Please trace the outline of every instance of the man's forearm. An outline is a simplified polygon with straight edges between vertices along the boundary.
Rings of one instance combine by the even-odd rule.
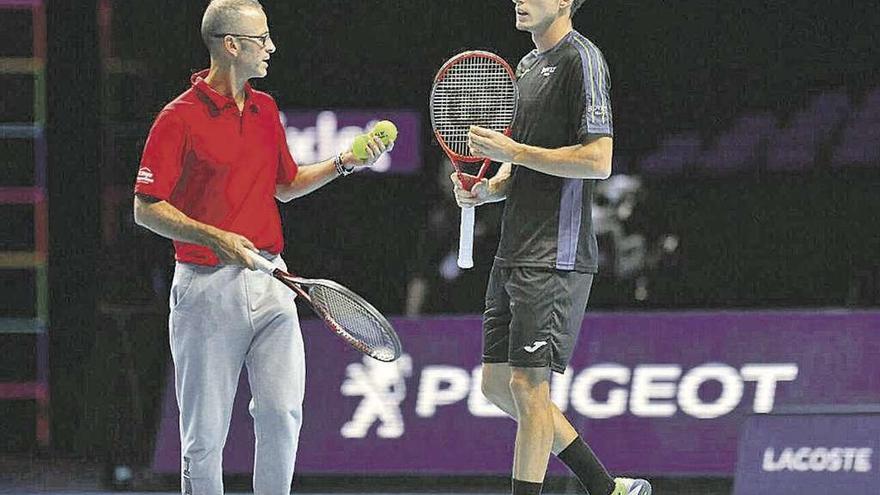
[[[299,167],[296,177],[290,184],[276,186],[276,198],[283,202],[287,202],[293,199],[304,196],[322,187],[334,179],[339,176],[335,168],[334,159],[330,159],[317,163]]]
[[[554,149],[543,148],[521,144],[513,158],[513,162],[534,170],[551,175],[568,178],[593,179],[605,179],[611,174],[612,138],[602,137],[586,144],[570,146]]]
[[[221,230],[207,224],[202,223],[192,219],[166,201],[151,202],[135,195],[134,206],[134,215],[136,223],[162,236],[173,240],[206,246],[210,246]]]

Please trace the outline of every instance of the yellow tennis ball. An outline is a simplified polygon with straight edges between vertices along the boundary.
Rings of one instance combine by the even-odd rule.
[[[368,139],[371,139],[369,135],[365,134],[362,134],[355,137],[352,143],[351,151],[354,156],[360,160],[367,160],[370,156],[367,150],[367,145]]]
[[[396,140],[398,133],[396,126],[390,121],[384,120],[375,124],[370,133],[372,135],[380,138],[385,146],[387,146],[391,143]]]

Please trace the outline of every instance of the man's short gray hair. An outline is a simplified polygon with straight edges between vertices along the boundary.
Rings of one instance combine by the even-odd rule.
[[[573,17],[574,15],[577,11],[586,1],[587,0],[573,0],[571,7],[571,16]]]
[[[206,46],[210,49],[214,39],[214,35],[219,34],[229,33],[235,29],[236,21],[240,16],[244,12],[248,9],[255,9],[263,10],[261,3],[257,0],[211,0],[208,5],[202,18],[201,31],[201,36]]]

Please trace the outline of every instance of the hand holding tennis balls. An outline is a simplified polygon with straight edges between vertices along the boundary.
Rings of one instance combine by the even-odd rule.
[[[386,119],[375,124],[369,133],[358,135],[353,141],[351,151],[354,156],[360,160],[368,160],[370,157],[367,147],[368,140],[378,137],[384,145],[390,148],[398,135],[398,131],[395,125]]]
[[[396,140],[398,133],[396,126],[390,121],[384,120],[375,124],[370,133],[372,135],[380,138],[385,146],[389,146]]]

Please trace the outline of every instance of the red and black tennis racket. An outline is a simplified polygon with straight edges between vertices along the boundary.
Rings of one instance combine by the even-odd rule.
[[[464,188],[468,191],[485,176],[491,160],[472,155],[468,145],[468,134],[471,124],[509,135],[516,112],[518,100],[518,90],[513,69],[498,55],[484,51],[466,51],[455,56],[444,63],[435,77],[430,98],[430,113],[432,125],[436,139],[452,163]],[[462,207],[461,218],[458,266],[462,268],[472,268],[473,261],[474,207]],[[482,162],[476,175],[468,173],[463,168],[465,164],[474,164]]]
[[[329,280],[301,278],[280,269],[258,254],[251,252],[251,258],[258,269],[271,275],[296,293],[323,321],[326,327],[357,350],[377,360],[388,362],[396,360],[402,354],[402,347],[398,336],[388,320],[373,306],[360,296],[342,285]]]

